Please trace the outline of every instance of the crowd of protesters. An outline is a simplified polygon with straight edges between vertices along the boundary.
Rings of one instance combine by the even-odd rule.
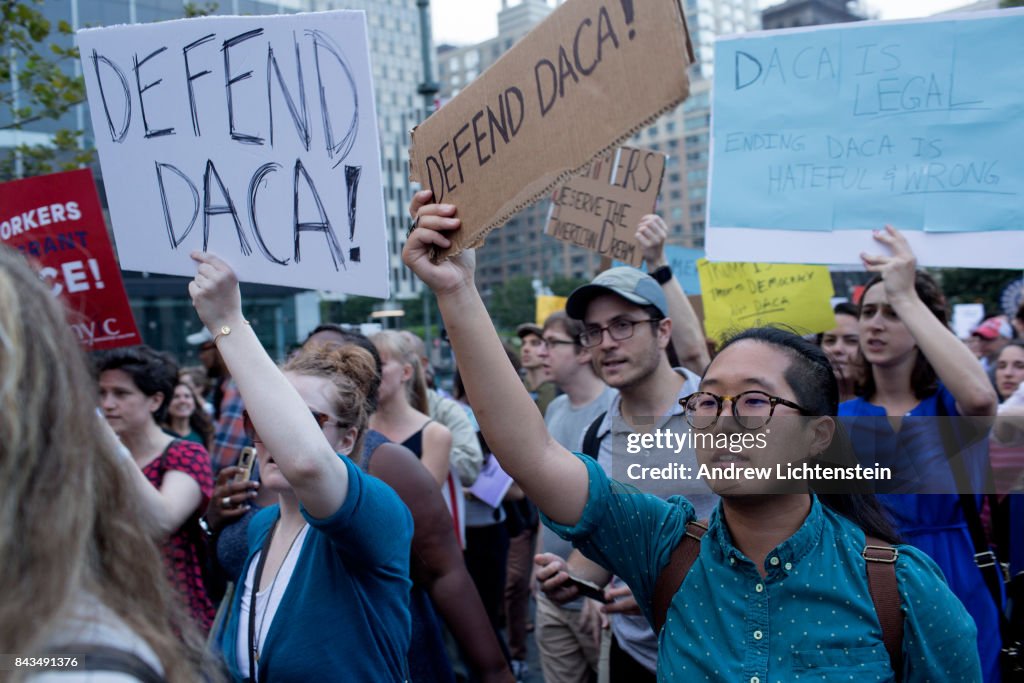
[[[280,365],[266,353],[248,320],[231,265],[211,254],[195,253],[196,275],[188,290],[204,331],[190,337],[203,365],[182,369],[170,355],[142,345],[87,355],[78,349],[59,306],[20,255],[0,249],[0,416],[2,505],[0,652],[81,655],[80,671],[13,673],[29,680],[510,682],[528,677],[529,631],[547,682],[704,680],[1013,681],[1018,673],[1012,641],[1020,633],[1024,528],[1024,314],[986,319],[961,341],[947,327],[947,300],[935,280],[919,269],[904,236],[889,227],[875,234],[883,254],[861,255],[873,277],[857,300],[835,307],[836,327],[815,336],[780,328],[740,329],[711,355],[696,313],[665,260],[666,225],[653,214],[636,226],[647,269],[611,268],[571,293],[565,310],[516,328],[517,351],[499,337],[475,285],[472,250],[436,263],[429,256],[459,229],[458,209],[415,194],[404,262],[436,295],[457,366],[452,396],[437,385],[421,338],[389,330],[367,338],[337,321],[321,325]],[[889,465],[898,475],[886,484],[838,489],[828,483],[686,478],[637,482],[632,466],[726,472],[742,467],[826,463]],[[732,436],[772,435],[757,449],[699,445],[630,460],[625,445],[658,430]],[[508,484],[496,500],[474,484],[502,476]]]

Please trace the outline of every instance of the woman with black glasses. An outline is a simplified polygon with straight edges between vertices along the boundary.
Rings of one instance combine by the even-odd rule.
[[[410,639],[409,592],[410,541],[414,529],[409,511],[390,487],[364,473],[347,455],[359,452],[367,421],[366,394],[377,369],[370,353],[350,345],[336,349],[321,347],[298,353],[279,371],[242,315],[238,283],[227,264],[212,255],[196,253],[198,272],[189,289],[196,311],[209,329],[218,331],[214,341],[244,397],[258,454],[262,488],[277,493],[279,503],[263,509],[253,517],[248,530],[249,550],[221,642],[229,674],[237,681],[405,681],[408,677],[407,653]]]
[[[403,260],[435,293],[483,433],[499,462],[546,515],[545,523],[630,586],[642,611],[659,630],[658,680],[740,680],[755,683],[797,680],[919,681],[978,680],[979,667],[973,622],[946,586],[935,564],[916,549],[899,544],[870,496],[816,494],[806,481],[780,491],[777,481],[726,480],[723,486],[711,481],[723,499],[702,531],[691,504],[681,496],[665,501],[610,479],[594,460],[571,453],[552,439],[505,356],[473,280],[475,262],[471,250],[434,264],[429,252],[452,245],[447,234],[459,227],[455,206],[430,204],[429,191],[416,194],[410,212],[419,219],[403,250]],[[794,334],[758,328],[735,337],[708,366],[699,389],[715,397],[688,397],[685,409],[694,423],[704,422],[714,445],[697,447],[700,463],[717,472],[741,467],[814,462],[832,446],[837,430],[838,385],[824,352]],[[765,446],[717,447],[717,435],[765,436]],[[871,598],[880,585],[866,576],[882,567],[888,597],[877,602]],[[568,578],[562,571],[539,578],[562,583]]]

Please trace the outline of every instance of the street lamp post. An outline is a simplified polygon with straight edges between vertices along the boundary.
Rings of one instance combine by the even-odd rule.
[[[434,107],[434,99],[441,87],[433,77],[432,41],[432,31],[429,0],[417,0],[420,21],[421,57],[423,72],[423,79],[417,90],[423,99],[423,119],[427,118],[430,114]],[[429,350],[431,346],[431,322],[430,307],[425,288],[422,297],[425,347]]]

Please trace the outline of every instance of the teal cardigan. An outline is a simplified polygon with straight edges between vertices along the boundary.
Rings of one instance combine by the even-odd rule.
[[[392,489],[379,480],[361,471],[346,457],[350,488],[343,506],[327,519],[314,519],[303,507],[302,512],[311,526],[295,568],[267,634],[258,668],[260,681],[279,683],[337,680],[356,682],[406,681],[411,626],[408,606],[410,589],[409,566],[413,523],[408,509]],[[229,673],[234,681],[243,681],[237,665],[238,628],[248,631],[248,623],[240,623],[240,603],[245,577],[279,515],[277,504],[259,511],[248,528],[249,552],[220,644]]]

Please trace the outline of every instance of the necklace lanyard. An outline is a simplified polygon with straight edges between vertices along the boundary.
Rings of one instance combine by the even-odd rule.
[[[272,541],[280,523],[279,516],[266,539],[262,548],[260,559],[257,565],[253,581],[250,598],[248,626],[249,642],[248,654],[250,667],[249,672],[249,683],[255,683],[258,679],[255,667],[258,661],[257,649],[258,645],[256,629],[256,610],[257,594]],[[296,533],[287,549],[269,590],[267,598],[268,603],[263,612],[263,619],[260,624],[261,631],[266,618],[266,612],[269,608],[273,590],[282,569],[293,549],[298,538],[306,527],[304,523]]]
[[[273,538],[281,519],[278,518],[263,545],[253,580],[249,606],[248,633],[249,681],[253,683],[257,681],[256,658],[256,606],[257,594]]]

